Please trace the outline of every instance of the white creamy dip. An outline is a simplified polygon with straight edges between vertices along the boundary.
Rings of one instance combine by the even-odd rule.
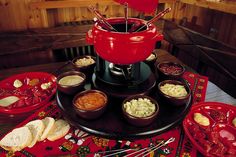
[[[79,84],[85,79],[83,77],[76,75],[68,75],[70,76],[66,76],[60,79],[58,83],[61,85],[66,86],[72,86],[78,84]]]

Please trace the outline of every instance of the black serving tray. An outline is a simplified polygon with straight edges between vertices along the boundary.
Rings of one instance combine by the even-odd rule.
[[[157,92],[153,92],[150,96],[158,101],[160,110],[156,120],[151,124],[147,126],[143,127],[139,127],[131,125],[124,119],[122,114],[121,107],[122,100],[115,98],[108,98],[108,107],[104,114],[100,117],[94,120],[87,120],[82,118],[78,116],[73,108],[72,102],[73,96],[66,95],[59,91],[56,94],[57,104],[61,110],[64,117],[70,124],[86,132],[94,135],[112,139],[135,139],[153,136],[167,131],[176,126],[180,124],[185,117],[189,111],[191,107],[191,102],[192,98],[190,97],[188,102],[182,106],[174,106],[168,103],[163,100],[158,96]]]

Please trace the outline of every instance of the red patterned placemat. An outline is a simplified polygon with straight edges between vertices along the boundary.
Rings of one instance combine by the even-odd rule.
[[[189,72],[185,72],[183,76],[183,78],[187,80],[190,84],[190,88],[192,89],[193,101],[192,103],[194,104],[199,102],[203,102],[205,99],[207,87],[208,81],[208,77],[197,74],[191,73]],[[197,152],[196,148],[194,148],[192,144],[188,138],[185,134],[183,128],[181,128],[180,131],[180,141],[182,141],[182,144],[178,147],[181,147],[180,152],[179,150],[180,157],[195,157]]]
[[[8,152],[0,148],[0,156],[24,156],[28,157],[37,156],[57,156],[66,155],[70,156],[72,155],[84,157],[87,156],[99,156],[98,152],[110,151],[115,149],[132,148],[144,148],[149,146],[153,144],[156,144],[162,140],[167,140],[171,137],[175,137],[175,141],[161,148],[154,152],[151,152],[149,156],[152,157],[157,156],[161,157],[168,156],[178,156],[189,157],[187,156],[196,157],[196,151],[186,137],[181,127],[177,127],[171,130],[160,135],[144,139],[128,141],[126,140],[118,141],[120,140],[112,140],[94,136],[88,134],[78,129],[72,127],[65,137],[53,142],[46,140],[39,142],[32,148],[26,148],[19,152],[11,153],[13,152]],[[186,72],[183,77],[187,80],[190,84],[191,89],[195,89],[193,101],[196,102],[203,101],[205,97],[206,88],[208,79],[205,77],[190,73]],[[47,116],[53,117],[57,119],[62,118],[62,114],[54,101],[42,108],[37,112],[16,127],[22,126],[28,122],[35,119],[42,119]],[[125,152],[119,155],[124,157]],[[200,89],[199,86],[203,86]],[[197,96],[199,94],[202,96]],[[197,82],[194,80],[198,80]],[[103,156],[106,154],[102,154]]]

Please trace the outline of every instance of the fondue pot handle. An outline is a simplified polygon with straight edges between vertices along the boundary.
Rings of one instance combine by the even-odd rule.
[[[164,38],[163,34],[157,34],[155,38],[156,38],[156,41],[160,41],[164,39]]]
[[[91,28],[86,34],[86,42],[89,44],[94,44],[93,40],[94,40],[92,33],[92,32]]]

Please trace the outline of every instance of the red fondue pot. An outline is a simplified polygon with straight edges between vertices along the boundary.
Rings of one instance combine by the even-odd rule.
[[[144,31],[128,33],[124,32],[120,32],[108,31],[102,28],[100,24],[97,21],[92,28],[92,30],[87,31],[86,39],[89,44],[94,44],[95,49],[97,54],[102,58],[110,62],[117,64],[131,64],[145,60],[152,52],[154,49],[157,41],[163,40],[163,35],[157,31],[155,24],[150,24]],[[111,18],[106,20],[112,25],[118,24],[125,23],[125,18]],[[128,19],[128,24],[138,23],[139,24],[144,24],[147,22],[143,20],[135,18]]]

